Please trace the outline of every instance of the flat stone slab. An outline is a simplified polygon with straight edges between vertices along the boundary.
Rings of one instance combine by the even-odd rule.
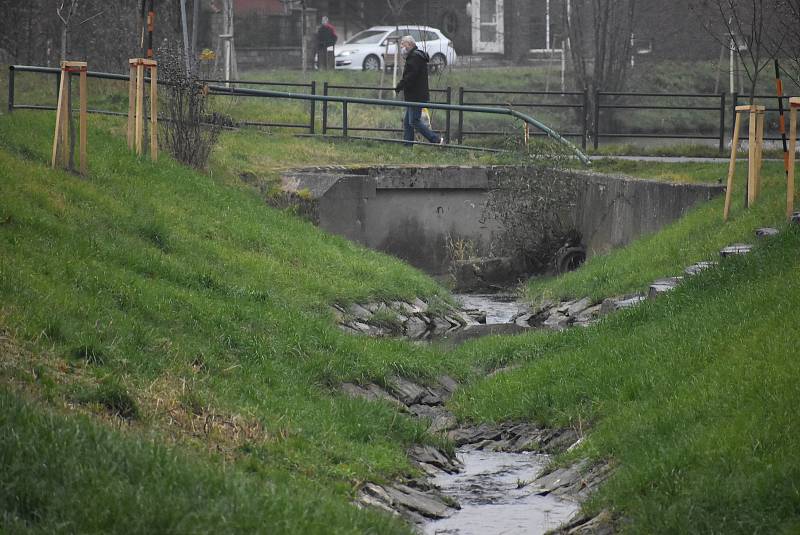
[[[592,302],[590,298],[586,297],[574,302],[567,308],[566,315],[571,317],[575,317],[585,310],[592,306]]]
[[[649,286],[648,298],[653,299],[660,295],[671,291],[678,287],[682,281],[684,277],[671,277],[669,278],[661,279],[654,282]]]
[[[758,238],[763,238],[778,235],[780,231],[778,229],[770,227],[760,228],[755,230],[755,236]]]
[[[642,294],[634,294],[636,295],[614,298],[607,298],[602,303],[600,313],[603,314],[607,314],[616,311],[634,307],[643,302],[646,298],[646,296]]]
[[[717,266],[719,262],[711,261],[701,261],[687,267],[684,271],[685,275],[690,276],[694,276],[698,274],[703,271],[710,269]]]
[[[402,402],[406,405],[412,405],[418,402],[429,393],[427,389],[413,382],[398,376],[392,376],[387,381],[387,387],[390,392]]]
[[[732,256],[743,255],[750,253],[752,249],[752,245],[746,244],[734,244],[720,250],[720,254],[723,258]]]

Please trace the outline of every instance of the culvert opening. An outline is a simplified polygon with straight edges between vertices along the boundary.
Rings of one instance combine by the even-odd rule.
[[[644,234],[651,233],[676,220],[692,205],[708,200],[725,190],[721,186],[698,184],[675,184],[572,170],[555,170],[532,166],[380,166],[359,168],[330,167],[290,170],[282,176],[283,199],[276,203],[281,207],[303,200],[301,215],[327,231],[399,258],[439,279],[456,279],[455,291],[465,293],[502,291],[531,275],[548,272],[560,274],[577,269],[587,258],[589,252],[602,253],[627,244]],[[526,247],[509,247],[505,238],[514,229],[522,239],[539,245],[546,236],[566,236],[554,252],[549,246],[525,259],[514,253]],[[520,194],[507,194],[510,203],[497,202],[494,211],[487,209],[493,193],[508,184],[525,186]],[[536,215],[531,221],[522,221],[515,213]],[[552,217],[553,225],[539,223]],[[570,239],[570,232],[582,238]],[[521,204],[515,209],[512,202]]]

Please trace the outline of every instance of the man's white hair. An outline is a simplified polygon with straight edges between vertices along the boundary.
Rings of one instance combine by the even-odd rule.
[[[412,47],[416,46],[416,43],[413,37],[409,35],[408,35],[401,37],[399,44],[402,45],[406,44],[411,46]]]

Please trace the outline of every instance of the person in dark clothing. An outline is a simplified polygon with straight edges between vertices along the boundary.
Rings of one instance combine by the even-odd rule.
[[[429,102],[430,96],[428,78],[428,64],[430,59],[427,53],[417,48],[413,37],[405,36],[399,41],[400,51],[406,62],[402,78],[394,90],[398,93],[403,90],[405,102]],[[415,131],[419,131],[430,143],[443,144],[443,138],[431,130],[429,126],[421,121],[422,106],[408,106],[404,116],[404,142],[414,142]]]
[[[317,31],[317,56],[319,68],[326,69],[333,67],[328,65],[328,47],[335,45],[338,40],[335,28],[329,21],[328,17],[322,17],[320,26]]]

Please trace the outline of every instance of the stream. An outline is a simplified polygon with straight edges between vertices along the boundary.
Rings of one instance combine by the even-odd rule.
[[[441,473],[431,480],[443,493],[459,502],[462,508],[449,518],[427,523],[424,527],[424,532],[429,535],[457,534],[462,535],[523,534],[527,535],[541,534],[556,528],[570,519],[579,509],[579,503],[554,497],[537,495],[528,483],[534,480],[542,471],[550,458],[546,455],[527,453],[511,453],[483,451],[466,446],[459,449],[457,453],[464,466],[463,471],[456,474]],[[505,294],[460,294],[454,296],[464,309],[478,309],[486,313],[486,325],[493,325],[507,323],[526,306],[513,295]]]
[[[461,306],[466,309],[477,309],[486,312],[486,324],[499,324],[508,323],[510,319],[525,308],[515,295],[507,294],[455,294],[454,297]]]
[[[442,473],[431,480],[445,494],[456,499],[462,508],[449,518],[428,523],[424,527],[424,532],[429,535],[457,534],[462,535],[522,534],[529,535],[542,534],[556,528],[570,519],[580,508],[576,502],[548,496],[539,496],[528,484],[541,472],[548,460],[548,456],[530,453],[508,453],[481,451],[462,447],[458,452],[458,457],[464,464],[464,470],[457,474]]]

